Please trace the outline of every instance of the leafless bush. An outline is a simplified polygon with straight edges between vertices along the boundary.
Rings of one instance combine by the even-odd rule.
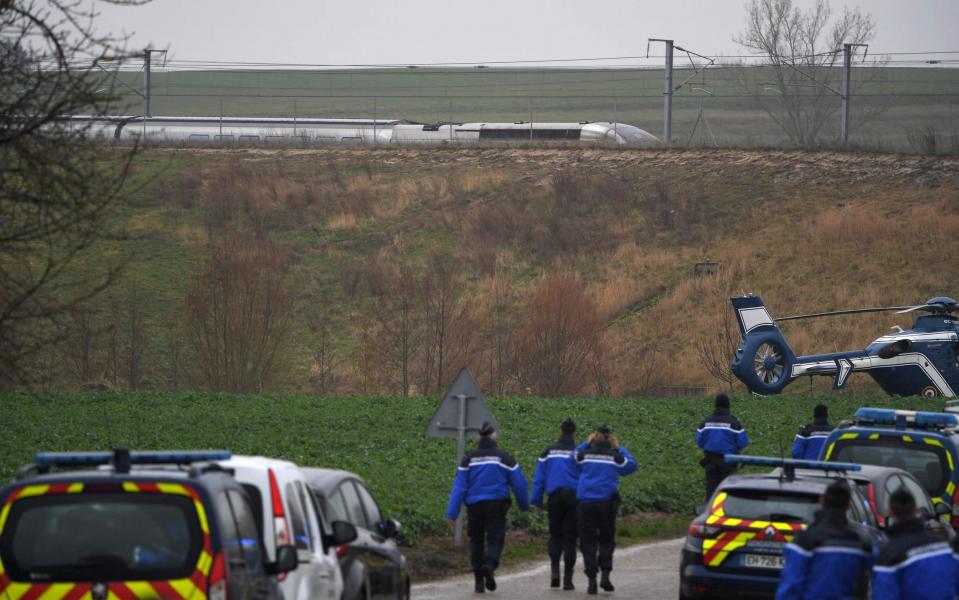
[[[446,384],[450,369],[448,361],[452,343],[462,343],[462,340],[454,341],[451,336],[458,313],[463,281],[458,265],[450,255],[436,253],[429,257],[422,280],[423,313],[425,330],[424,365],[424,376],[420,387],[423,394],[429,394],[432,390],[441,391]]]
[[[249,393],[261,391],[277,380],[283,373],[282,357],[294,307],[294,296],[286,280],[290,267],[290,257],[287,251],[267,240],[247,233],[237,232],[223,235],[210,244],[204,263],[194,276],[186,296],[187,326],[191,334],[189,340],[196,354],[202,381],[210,390]]]
[[[603,325],[596,306],[586,293],[583,285],[575,275],[554,274],[547,277],[530,299],[527,325],[518,332],[515,344],[516,365],[521,384],[530,387],[535,395],[549,397],[578,394],[591,381],[595,381],[596,365],[602,354],[603,338]]]
[[[342,384],[342,376],[339,370],[346,360],[336,340],[334,325],[330,315],[322,314],[311,316],[308,320],[308,326],[312,336],[313,362],[309,378],[310,384],[317,393],[324,395],[336,393]]]
[[[406,265],[395,267],[383,265],[375,277],[381,293],[372,298],[366,311],[367,325],[362,337],[362,344],[365,349],[364,354],[367,358],[371,354],[377,358],[376,366],[368,363],[366,367],[383,373],[392,384],[392,390],[407,398],[410,394],[413,371],[416,359],[423,343],[421,283],[412,268]]]
[[[916,151],[923,154],[935,155],[937,151],[939,136],[934,126],[927,126],[909,132],[907,136],[908,141],[911,147]]]
[[[709,375],[721,383],[727,390],[731,391],[735,378],[731,370],[731,362],[741,340],[728,298],[730,294],[721,292],[707,299],[708,305],[705,309],[714,313],[710,329],[702,331],[697,342],[697,351],[703,367]]]

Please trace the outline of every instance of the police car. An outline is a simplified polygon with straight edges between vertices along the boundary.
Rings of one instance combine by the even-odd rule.
[[[820,507],[819,498],[835,478],[847,478],[846,473],[857,471],[860,465],[813,461],[727,455],[727,462],[781,468],[771,473],[728,476],[721,484],[700,515],[691,522],[681,554],[679,599],[712,598],[774,598],[784,563],[783,552],[785,544],[811,523]],[[848,516],[850,522],[860,525],[872,540],[878,539],[877,523],[861,493],[851,484],[852,496]],[[803,474],[805,470],[815,471],[815,476]]]
[[[959,415],[948,413],[922,412],[864,407],[856,411],[854,421],[843,423],[829,435],[823,446],[822,460],[833,462],[851,462],[861,464],[896,467],[911,473],[927,491],[934,502],[951,508],[951,526],[959,528]]]
[[[0,595],[7,598],[115,599],[202,598],[235,600],[278,597],[277,575],[296,568],[298,554],[292,545],[279,546],[274,562],[265,562],[253,510],[241,485],[215,461],[229,459],[229,452],[133,452],[121,449],[112,452],[38,453],[33,464],[21,469],[16,480],[0,491]]]

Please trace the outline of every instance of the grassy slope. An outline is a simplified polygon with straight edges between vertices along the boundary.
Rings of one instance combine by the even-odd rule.
[[[430,250],[455,257],[464,273],[468,293],[483,299],[492,263],[515,290],[515,315],[522,321],[522,306],[529,289],[547,269],[570,269],[580,272],[608,319],[624,316],[609,331],[615,394],[643,388],[640,373],[650,365],[661,385],[715,385],[698,360],[697,343],[715,332],[730,295],[746,291],[763,294],[775,315],[841,307],[913,303],[936,295],[957,293],[950,285],[955,263],[947,251],[959,234],[959,161],[905,157],[818,153],[698,152],[654,153],[520,149],[514,150],[246,150],[227,152],[154,151],[144,154],[136,177],[145,184],[116,218],[133,238],[107,251],[134,255],[125,282],[110,292],[122,308],[107,311],[120,317],[132,280],[142,287],[148,320],[148,386],[159,387],[167,380],[166,353],[170,343],[182,338],[182,298],[206,236],[205,220],[214,201],[258,206],[271,237],[293,249],[297,261],[296,282],[304,301],[289,343],[294,364],[281,389],[305,390],[313,341],[305,325],[307,311],[323,310],[332,314],[343,358],[353,352],[364,298],[347,294],[350,269],[369,260],[420,263]],[[811,353],[865,345],[895,323],[908,327],[909,321],[888,315],[807,322],[785,328],[797,351]],[[724,262],[724,275],[718,278],[692,278],[691,264],[706,257]],[[564,205],[556,195],[561,176],[577,177]],[[483,361],[472,367],[484,385]],[[660,184],[665,186],[665,201],[657,205]]]
[[[36,396],[0,393],[0,409],[4,416],[4,435],[0,437],[0,478],[9,478],[17,467],[30,461],[34,451],[101,449],[122,446],[141,449],[200,448],[227,448],[236,453],[265,455],[289,459],[299,464],[349,469],[367,479],[388,514],[399,517],[411,539],[427,531],[443,531],[446,499],[455,470],[455,444],[452,438],[427,438],[422,434],[437,401],[431,398],[356,397],[337,399],[296,396],[244,396],[201,394],[65,394]],[[624,506],[629,510],[687,513],[702,499],[702,473],[692,435],[697,424],[712,408],[708,399],[564,399],[506,398],[487,401],[501,428],[501,446],[515,454],[528,479],[532,478],[538,453],[555,437],[558,424],[565,416],[573,416],[584,431],[606,421],[640,463],[638,473],[623,480]],[[849,417],[862,403],[933,410],[941,408],[941,402],[919,398],[899,399],[879,398],[864,400],[844,395],[822,397],[734,398],[733,411],[741,418],[752,440],[748,453],[763,455],[788,453],[796,429],[809,420],[815,402],[828,402],[834,420]],[[544,516],[513,513],[513,524],[543,531]]]

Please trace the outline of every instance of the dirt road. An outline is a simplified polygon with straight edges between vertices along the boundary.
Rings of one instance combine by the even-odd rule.
[[[678,579],[679,551],[683,542],[682,538],[618,548],[615,553],[612,580],[616,588],[614,596],[639,600],[672,599],[678,597]],[[497,573],[498,590],[490,596],[488,592],[484,597],[503,599],[529,600],[546,597],[557,600],[585,597],[586,582],[579,562],[574,580],[577,589],[571,593],[548,588],[549,564],[545,563],[513,572]],[[479,597],[473,593],[473,576],[465,576],[413,586],[412,597],[417,600],[475,599]],[[601,591],[600,596],[610,596]]]

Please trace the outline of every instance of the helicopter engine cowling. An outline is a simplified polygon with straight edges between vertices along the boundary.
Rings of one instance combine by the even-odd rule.
[[[771,326],[747,334],[732,361],[731,370],[754,393],[768,395],[780,393],[786,385],[792,381],[792,367],[796,360],[795,355],[778,328]]]

